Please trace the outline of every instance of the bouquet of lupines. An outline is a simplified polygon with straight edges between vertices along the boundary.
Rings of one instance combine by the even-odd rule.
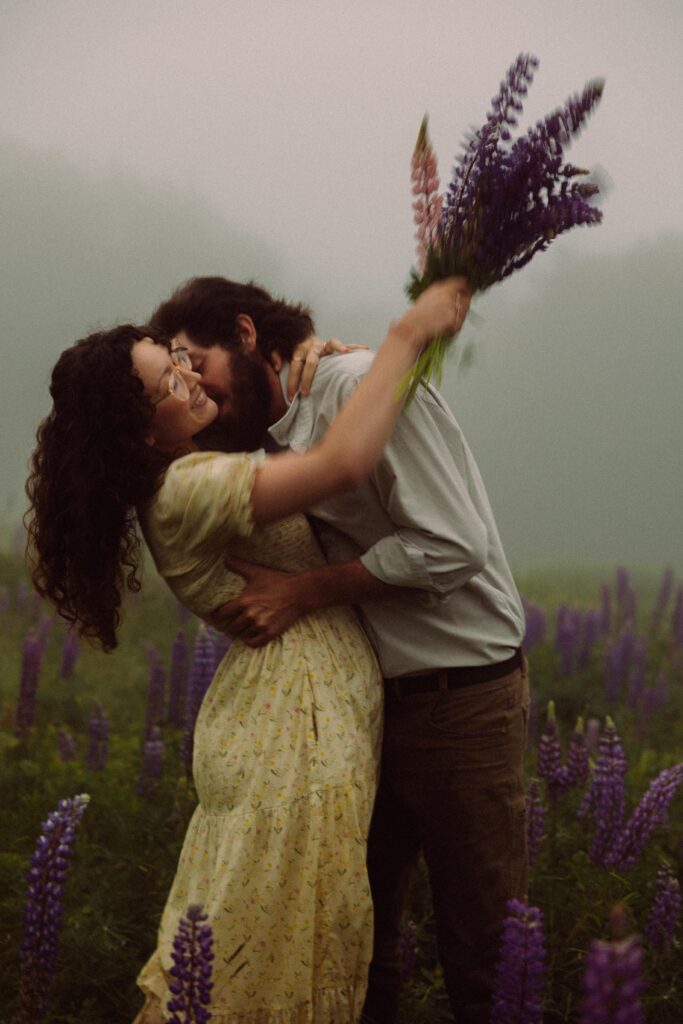
[[[578,180],[589,172],[564,162],[563,152],[601,97],[604,81],[596,80],[513,142],[511,134],[539,61],[533,56],[521,53],[508,71],[483,125],[468,135],[445,196],[440,195],[436,160],[429,137],[426,116],[420,128],[412,163],[412,175],[418,259],[406,290],[413,301],[434,281],[453,275],[466,275],[473,292],[482,291],[524,266],[560,234],[577,225],[600,223],[602,214],[589,201],[599,190],[595,183]],[[409,401],[422,377],[428,379],[435,373],[439,379],[448,341],[438,338],[423,354],[411,374],[407,387]]]

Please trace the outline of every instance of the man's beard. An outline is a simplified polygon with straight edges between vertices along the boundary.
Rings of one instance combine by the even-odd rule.
[[[235,349],[230,355],[230,393],[229,408],[219,407],[219,414],[214,422],[194,437],[202,450],[216,450],[228,452],[253,451],[264,446],[268,436],[267,429],[270,424],[270,416],[272,396],[266,367],[260,358],[251,356]]]

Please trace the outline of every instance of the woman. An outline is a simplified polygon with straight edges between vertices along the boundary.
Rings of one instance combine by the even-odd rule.
[[[371,952],[371,908],[365,868],[365,845],[375,787],[381,711],[381,684],[369,644],[349,610],[330,609],[302,619],[280,639],[255,651],[236,640],[221,664],[202,704],[195,731],[194,777],[200,801],[188,829],[177,872],[160,925],[158,947],[138,978],[147,1000],[139,1021],[164,1020],[173,936],[190,903],[203,903],[213,930],[216,954],[211,1010],[215,1024],[345,1024],[359,1019]],[[53,410],[41,426],[27,490],[33,504],[29,528],[36,588],[54,601],[63,616],[108,649],[115,645],[123,585],[137,589],[136,513],[159,570],[181,601],[199,616],[206,616],[242,585],[223,565],[227,552],[284,569],[303,569],[323,561],[301,511],[355,484],[371,472],[399,414],[398,385],[422,349],[433,337],[458,331],[469,303],[463,279],[452,279],[430,287],[388,333],[368,376],[360,383],[321,444],[302,454],[285,454],[266,459],[197,451],[193,438],[217,413],[181,352],[131,326],[91,336],[63,353],[52,376]]]

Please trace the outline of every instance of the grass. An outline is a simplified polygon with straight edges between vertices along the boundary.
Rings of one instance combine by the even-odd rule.
[[[13,729],[24,635],[45,613],[30,600],[17,598],[25,573],[19,558],[0,554],[0,586],[7,586],[12,606],[1,613],[0,650],[0,799],[3,809],[0,826],[0,1023],[9,1024],[17,1010],[19,955],[26,872],[41,822],[63,797],[86,791],[92,797],[80,827],[69,877],[57,977],[52,988],[48,1024],[108,1024],[132,1020],[141,1003],[134,979],[153,947],[158,919],[174,873],[178,852],[196,797],[181,768],[181,732],[164,728],[165,756],[162,776],[150,799],[135,794],[142,751],[148,669],[145,645],[155,644],[166,663],[177,629],[185,628],[191,644],[198,622],[186,619],[169,593],[150,572],[143,596],[129,600],[119,647],[109,656],[84,646],[71,679],[59,678],[64,628],[53,623],[41,673],[36,723],[28,739],[19,740]],[[613,903],[623,902],[635,931],[642,932],[649,911],[654,875],[664,857],[683,880],[683,802],[680,792],[674,801],[669,828],[659,830],[634,870],[624,875],[589,862],[590,827],[575,817],[580,794],[570,791],[548,808],[547,835],[531,875],[530,901],[544,911],[548,962],[548,983],[544,1024],[578,1020],[585,952],[593,937],[609,937],[608,914]],[[641,715],[624,700],[613,708],[604,697],[602,654],[598,651],[584,671],[561,679],[551,637],[529,653],[537,714],[527,764],[529,777],[535,772],[535,748],[547,700],[554,699],[565,749],[576,717],[615,717],[629,760],[628,788],[629,810],[661,769],[683,759],[683,668],[667,631],[652,636],[648,626],[658,583],[656,575],[635,576],[640,608],[639,630],[648,643],[648,680],[664,669],[669,675],[669,700],[644,734]],[[451,1020],[436,952],[428,881],[422,865],[416,878],[407,916],[416,922],[419,962],[403,999],[402,1024],[437,1024]],[[601,581],[613,578],[613,570],[564,568],[518,574],[521,591],[553,616],[562,602],[584,609],[597,603]],[[673,950],[657,955],[646,949],[647,1019],[658,1024],[679,1024],[683,1017],[680,933]],[[97,701],[105,708],[111,723],[110,752],[103,772],[87,768],[88,721]],[[57,750],[57,730],[66,727],[76,738],[77,760],[63,763]]]

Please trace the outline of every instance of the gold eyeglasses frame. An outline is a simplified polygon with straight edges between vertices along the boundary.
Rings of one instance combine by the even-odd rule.
[[[163,396],[151,403],[156,407],[171,395],[182,401],[186,401],[190,394],[190,388],[182,371],[192,370],[192,363],[187,349],[179,346],[170,350],[170,354],[173,365],[168,380],[168,390]]]

